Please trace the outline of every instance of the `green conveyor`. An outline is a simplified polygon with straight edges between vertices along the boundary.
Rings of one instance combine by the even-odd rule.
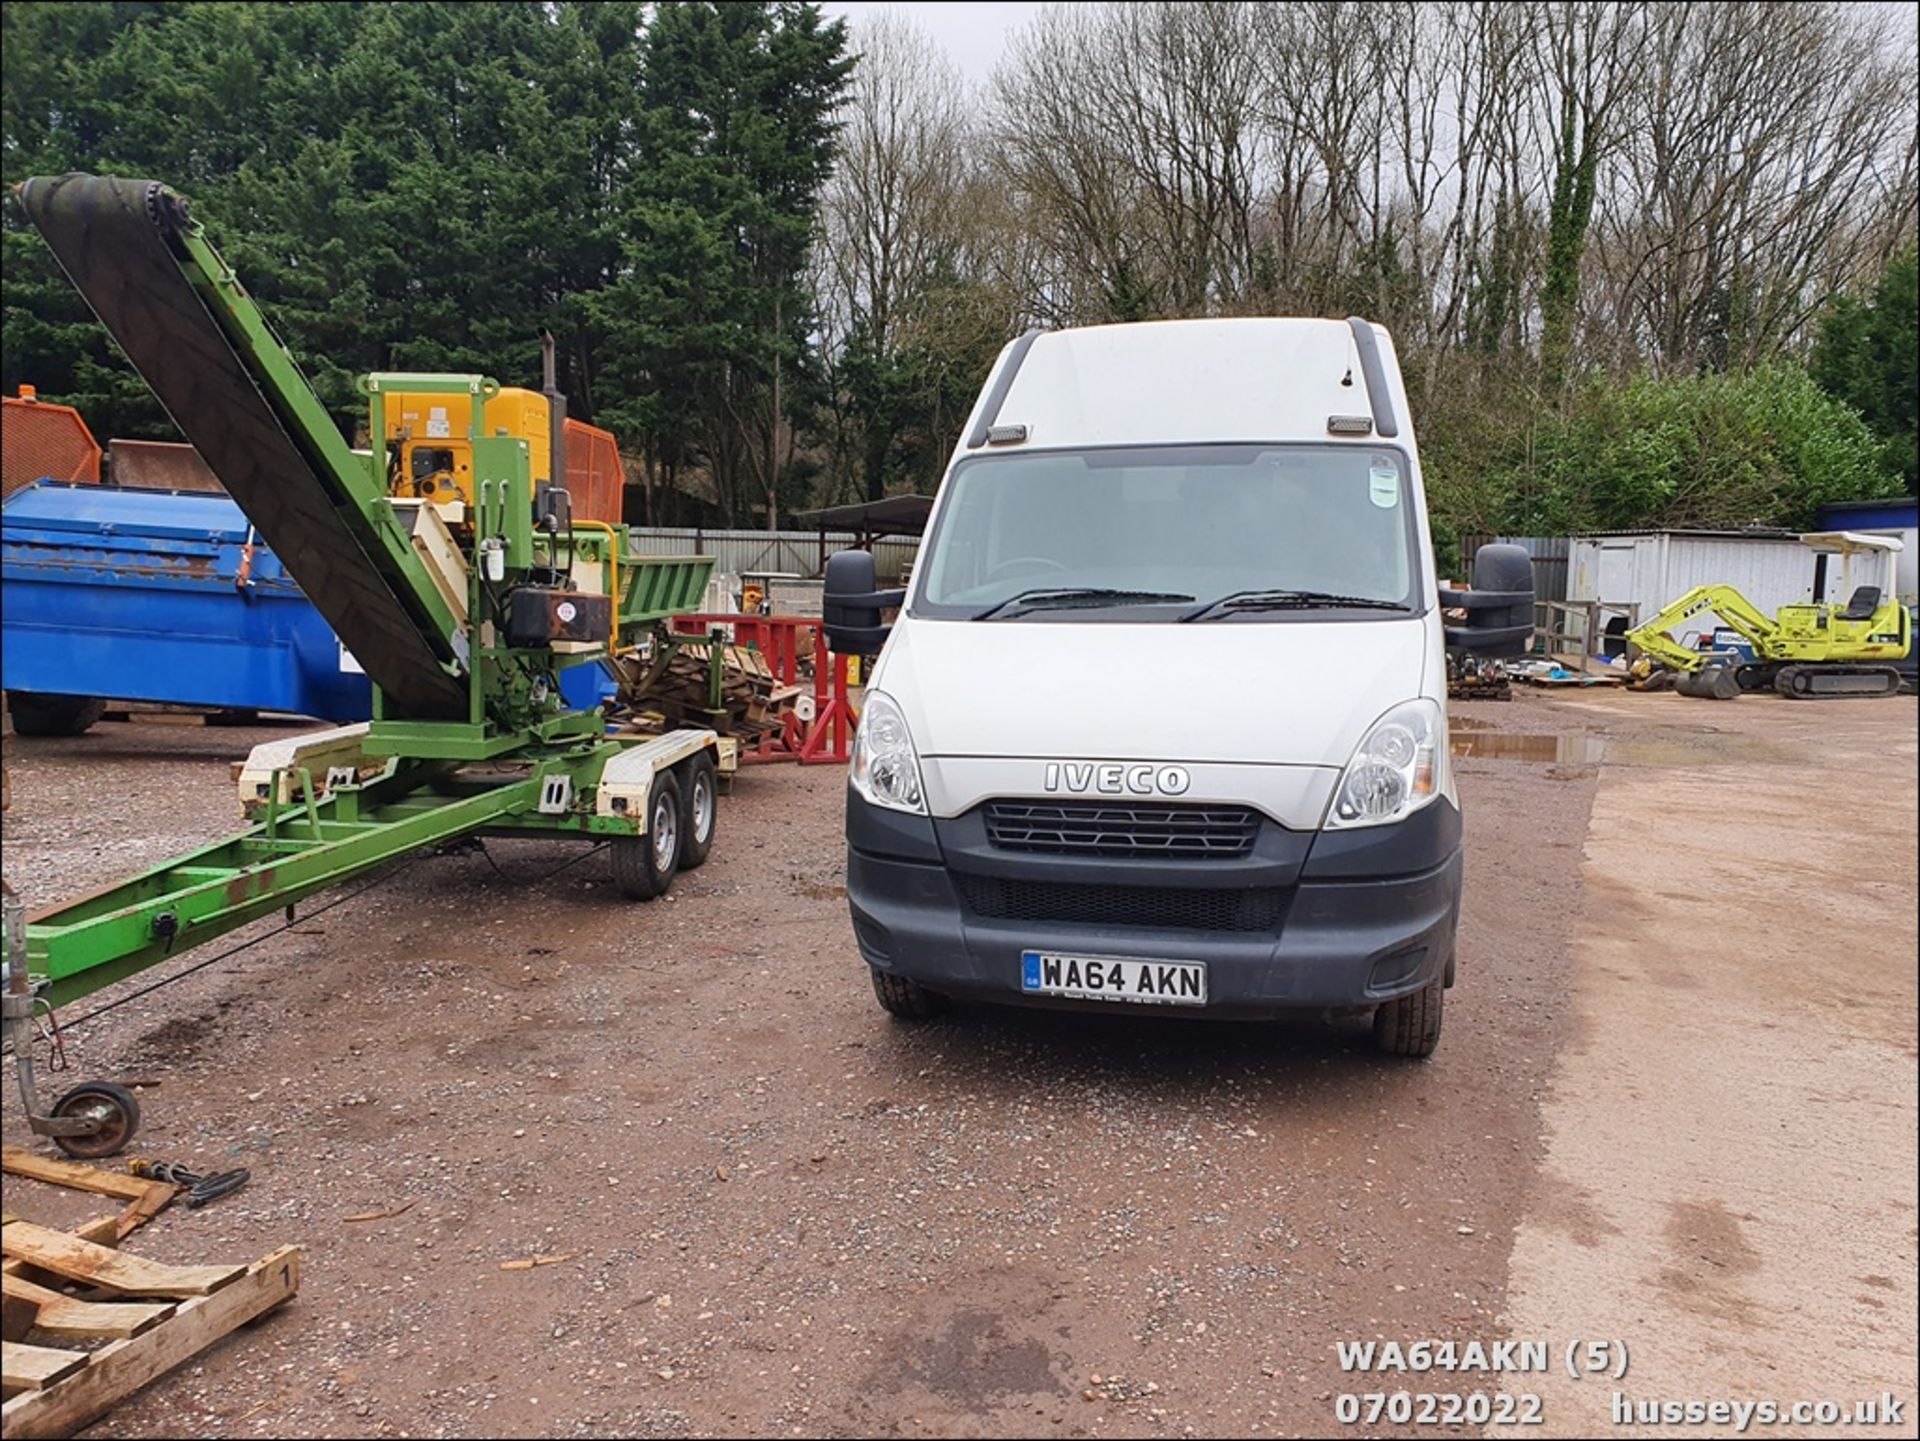
[[[454,720],[467,714],[462,636],[386,499],[372,466],[352,450],[240,282],[207,242],[185,199],[158,182],[84,175],[29,179],[15,191],[20,204],[98,317],[180,428],[385,697],[391,716]]]

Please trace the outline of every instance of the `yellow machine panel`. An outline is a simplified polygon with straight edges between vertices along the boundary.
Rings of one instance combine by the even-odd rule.
[[[471,506],[474,499],[470,436],[472,399],[464,394],[386,394],[385,425],[389,459],[388,492],[395,497],[424,499],[437,503],[462,501]],[[519,388],[503,388],[483,406],[481,436],[502,434],[528,442],[531,476],[537,484],[551,477],[549,404],[541,393]]]

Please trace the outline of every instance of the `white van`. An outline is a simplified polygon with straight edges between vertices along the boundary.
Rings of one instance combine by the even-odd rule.
[[[1246,1017],[1295,1008],[1370,1008],[1384,1049],[1421,1057],[1433,1051],[1456,964],[1461,822],[1447,748],[1445,645],[1518,655],[1530,639],[1533,583],[1524,551],[1488,546],[1475,561],[1475,591],[1439,593],[1419,464],[1392,342],[1384,330],[1358,318],[1189,320],[1028,333],[1001,353],[940,488],[910,592],[876,592],[871,554],[849,550],[829,560],[825,620],[835,650],[874,654],[849,775],[847,888],[855,933],[882,1006],[903,1019],[932,1017],[948,998]],[[1467,625],[1443,630],[1441,605],[1465,608]]]

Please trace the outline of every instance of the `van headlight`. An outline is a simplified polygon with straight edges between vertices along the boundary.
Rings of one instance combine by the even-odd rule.
[[[1446,725],[1438,703],[1422,698],[1395,707],[1376,721],[1362,740],[1342,774],[1327,823],[1329,829],[1370,826],[1402,820],[1441,794]]]
[[[858,721],[848,774],[854,790],[873,805],[915,814],[927,813],[917,756],[902,709],[884,693],[868,692]]]

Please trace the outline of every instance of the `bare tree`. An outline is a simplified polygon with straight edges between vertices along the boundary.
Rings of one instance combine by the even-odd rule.
[[[1242,304],[1254,281],[1257,162],[1255,104],[1261,80],[1253,56],[1252,7],[1237,1],[1210,5],[1120,4],[1045,10],[1018,40],[996,81],[996,137],[1004,175],[1054,249],[1056,263],[1039,308],[1057,317],[1118,318],[1201,314]]]
[[[842,119],[840,159],[823,203],[823,246],[836,305],[850,327],[864,328],[884,343],[893,340],[904,298],[922,284],[937,254],[950,240],[970,147],[965,91],[957,72],[939,48],[905,18],[884,11],[854,32],[859,59]]]
[[[1551,172],[1545,261],[1541,292],[1541,370],[1544,388],[1556,390],[1565,378],[1572,353],[1586,247],[1596,204],[1601,166],[1625,139],[1624,116],[1647,50],[1648,8],[1634,0],[1548,0],[1540,6],[1538,31],[1542,67],[1552,87],[1552,129],[1548,152]]]
[[[822,285],[823,338],[840,436],[857,454],[869,498],[880,497],[891,445],[904,419],[882,393],[888,387],[877,375],[913,348],[921,331],[927,298],[956,250],[973,143],[962,80],[939,48],[904,18],[887,11],[859,26],[854,39],[860,58],[843,112],[840,161],[824,195],[815,269]],[[867,385],[859,383],[861,365],[867,366]]]
[[[1601,251],[1617,351],[1623,358],[1644,355],[1661,369],[1744,367],[1797,343],[1818,309],[1884,258],[1872,236],[1900,229],[1899,216],[1912,214],[1911,181],[1899,177],[1912,148],[1913,68],[1893,62],[1883,17],[1862,7],[1778,0],[1670,3],[1654,11],[1646,77],[1637,97],[1634,131],[1607,197]]]
[[[1558,392],[1578,361],[1617,369],[1746,365],[1801,348],[1819,308],[1913,242],[1917,201],[1912,16],[1825,0],[1284,0],[1274,3],[1107,0],[1044,9],[1013,43],[971,126],[967,97],[919,39],[894,27],[866,31],[867,69],[849,112],[846,157],[824,220],[823,277],[834,346],[871,331],[883,344],[949,354],[954,335],[983,348],[1030,320],[1051,324],[1225,313],[1369,314],[1392,325],[1425,406],[1473,411],[1519,384]]]

